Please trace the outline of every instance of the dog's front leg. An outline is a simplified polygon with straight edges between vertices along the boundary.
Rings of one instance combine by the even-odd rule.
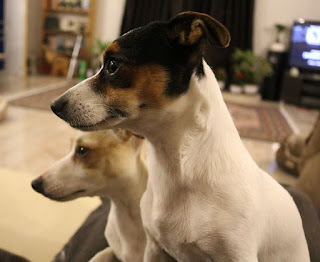
[[[89,262],[120,262],[115,255],[113,251],[110,247],[107,248],[99,252],[92,258],[91,258]]]
[[[177,261],[174,259],[169,255],[153,240],[149,237],[147,237],[147,241],[145,249],[144,258],[144,262],[172,262]]]
[[[216,249],[214,253],[211,253],[211,257],[214,258],[214,261],[217,262],[233,261],[238,262],[259,262],[258,258],[257,253],[256,251],[249,251],[249,248],[243,249],[237,249],[237,248],[233,246],[234,247],[229,246],[219,250]]]

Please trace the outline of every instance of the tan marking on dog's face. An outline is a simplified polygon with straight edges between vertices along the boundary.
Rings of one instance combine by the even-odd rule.
[[[137,152],[138,149],[132,143],[132,139],[136,139],[130,132],[122,130],[108,130],[104,131],[82,133],[78,135],[73,144],[71,152],[66,156],[58,161],[53,165],[42,175],[43,181],[43,194],[49,198],[61,201],[65,201],[74,199],[80,196],[89,196],[105,194],[118,194],[124,186],[128,184],[128,180],[133,175],[137,174],[136,166]],[[80,145],[89,149],[88,153],[81,157],[77,156],[77,149]]]
[[[136,115],[139,111],[145,107],[156,108],[161,108],[174,99],[165,95],[165,91],[169,80],[166,70],[160,65],[143,65],[139,66],[135,65],[127,65],[123,64],[117,76],[131,85],[127,88],[120,88],[109,85],[104,89],[103,94],[108,100],[108,106],[112,108],[116,108],[129,113],[129,115]]]
[[[122,138],[116,135],[111,131],[105,131],[105,132],[86,134],[84,136],[80,136],[76,141],[75,151],[74,154],[73,159],[76,164],[81,166],[83,169],[88,171],[89,174],[91,169],[92,170],[96,169],[103,172],[101,173],[105,176],[111,177],[115,177],[119,175],[119,170],[121,166],[121,162],[125,158],[121,155],[125,156],[128,152],[133,153],[129,143],[127,142],[128,138],[126,137]],[[84,157],[78,157],[76,152],[78,147],[84,147],[90,150],[88,152]]]
[[[169,80],[167,73],[164,68],[159,65],[152,65],[150,66],[142,66],[137,69],[135,80],[135,86],[139,91],[138,95],[142,103],[144,103],[158,106],[162,106],[170,102],[173,99],[165,95],[165,90]]]

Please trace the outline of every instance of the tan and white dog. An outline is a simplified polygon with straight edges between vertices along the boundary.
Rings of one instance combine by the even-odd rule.
[[[147,141],[147,162],[149,177],[146,191],[142,198],[141,205],[142,218],[147,235],[147,243],[144,261],[169,261],[162,249],[179,261],[190,262],[198,261],[303,262],[310,261],[305,237],[300,216],[296,206],[289,194],[269,175],[259,168],[248,153],[239,136],[223,99],[213,72],[202,57],[209,43],[219,47],[227,47],[230,41],[229,32],[223,25],[208,15],[192,12],[184,12],[168,22],[155,22],[129,32],[113,42],[103,55],[103,66],[97,74],[70,89],[52,104],[52,110],[72,126],[84,130],[119,128],[125,128],[145,137]]]
[[[144,230],[142,224],[140,210],[140,200],[146,187],[147,179],[147,170],[145,164],[145,158],[141,139],[131,136],[129,132],[121,131],[114,132],[110,130],[108,131],[100,131],[80,134],[73,143],[71,152],[66,156],[54,164],[42,175],[33,181],[32,185],[35,190],[40,193],[51,199],[59,201],[67,201],[85,196],[101,196],[110,198],[111,204],[109,216],[105,231],[105,235],[109,243],[110,247],[100,252],[89,261],[92,262],[107,262],[111,261],[136,262],[141,262],[143,259],[146,239]]]

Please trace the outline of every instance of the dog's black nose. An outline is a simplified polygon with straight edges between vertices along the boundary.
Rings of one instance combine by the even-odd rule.
[[[54,101],[51,105],[51,109],[56,115],[61,116],[61,115],[66,107],[67,103],[68,105],[68,100],[63,98],[64,97],[60,98],[59,98]]]
[[[31,184],[33,189],[38,192],[41,193],[43,193],[43,183],[44,185],[42,177],[38,177],[37,179],[33,180]]]

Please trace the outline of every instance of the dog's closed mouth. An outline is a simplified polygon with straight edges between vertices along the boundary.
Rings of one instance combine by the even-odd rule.
[[[60,197],[56,197],[50,196],[48,194],[48,197],[54,200],[60,201],[69,199],[69,198],[74,196],[75,195],[86,192],[86,190],[82,189],[80,190],[78,190],[72,193],[65,196]]]
[[[109,125],[109,121],[119,119],[128,117],[129,115],[128,113],[120,109],[114,108],[109,108],[108,113],[108,117],[105,118],[99,122],[92,124],[80,125],[76,123],[70,123],[70,126],[77,129],[88,130],[96,128],[98,126],[103,123],[108,123]]]
[[[107,121],[116,117],[110,116],[106,118],[99,122],[93,124],[81,125],[80,125],[76,123],[70,123],[70,126],[77,129],[88,129],[96,127],[100,124],[104,122],[109,122]]]

